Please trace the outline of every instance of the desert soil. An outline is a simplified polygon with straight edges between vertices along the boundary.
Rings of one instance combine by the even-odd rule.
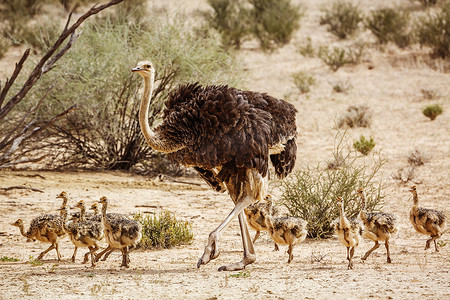
[[[297,107],[298,145],[296,170],[331,159],[334,145],[335,123],[349,105],[366,104],[372,112],[371,128],[349,129],[349,142],[363,134],[375,138],[376,148],[388,160],[376,177],[386,184],[384,211],[394,213],[399,217],[400,231],[391,244],[392,264],[387,264],[383,245],[363,263],[360,258],[374,243],[366,240],[356,249],[354,270],[347,270],[346,249],[334,238],[323,240],[308,240],[294,249],[294,262],[287,264],[286,247],[275,253],[270,239],[265,233],[256,243],[257,261],[242,272],[217,272],[218,267],[241,259],[242,245],[237,221],[232,222],[220,241],[220,257],[197,270],[196,265],[210,232],[221,222],[232,208],[232,203],[226,194],[215,193],[198,177],[157,179],[117,172],[58,172],[31,170],[0,170],[0,187],[27,186],[41,191],[15,189],[0,192],[0,255],[20,259],[16,262],[0,262],[0,299],[33,298],[80,298],[219,299],[254,297],[272,299],[285,298],[326,299],[334,297],[345,299],[378,298],[401,299],[450,299],[450,245],[442,246],[440,253],[424,249],[426,237],[415,233],[409,222],[408,215],[411,204],[410,186],[416,184],[422,206],[444,210],[448,216],[450,204],[450,101],[450,77],[445,63],[438,60],[430,61],[425,50],[414,47],[404,50],[389,45],[384,49],[368,47],[359,65],[341,68],[333,73],[320,59],[303,57],[297,49],[311,36],[313,45],[343,45],[350,42],[339,41],[319,25],[321,7],[331,1],[302,1],[306,11],[301,27],[290,44],[270,54],[265,54],[256,48],[257,42],[248,42],[237,54],[246,71],[245,87],[287,99]],[[44,213],[54,213],[60,204],[55,196],[62,191],[68,192],[72,203],[83,198],[89,205],[104,195],[111,199],[110,212],[157,212],[163,208],[174,212],[178,218],[192,223],[195,238],[191,245],[148,251],[137,250],[131,253],[131,268],[120,269],[121,256],[115,251],[106,262],[100,262],[95,269],[81,263],[81,250],[75,263],[69,262],[74,248],[66,237],[60,244],[63,261],[57,262],[55,250],[48,253],[42,266],[30,264],[30,256],[35,257],[49,245],[27,241],[11,223],[22,217],[27,227],[32,218]],[[407,157],[416,148],[427,157],[426,164],[417,168],[413,180],[405,183],[392,178],[398,170],[408,166]],[[316,84],[308,94],[300,95],[290,79],[291,74],[302,70],[316,77]],[[425,105],[439,103],[445,112],[432,122],[420,113]],[[189,13],[198,8],[204,8],[206,1],[192,1],[182,6],[171,0],[167,2],[170,9],[183,9]],[[351,88],[345,93],[333,93],[332,84],[338,80],[350,82]],[[1,62],[1,66],[11,66],[17,59],[17,49],[11,49]],[[374,42],[369,33],[363,32],[357,36],[367,42]],[[425,100],[422,90],[432,91],[436,96],[431,100]],[[279,196],[279,191],[271,184],[270,192]],[[378,1],[376,5],[387,6],[391,1]],[[448,233],[440,239],[444,244],[449,241]],[[376,6],[372,4],[363,8],[368,10]]]

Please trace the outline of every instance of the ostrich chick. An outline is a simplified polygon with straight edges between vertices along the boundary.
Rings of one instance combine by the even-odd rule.
[[[274,217],[279,217],[281,214],[280,209],[276,206],[273,205],[272,199],[271,195],[267,195],[263,201],[249,205],[244,211],[247,218],[248,225],[257,232],[255,235],[252,242],[254,243],[259,237],[261,231],[269,231],[266,225],[266,221],[267,214],[271,215]],[[275,241],[275,246],[274,251],[278,251],[279,249],[278,245]]]
[[[338,239],[342,245],[346,246],[347,250],[348,269],[353,269],[353,264],[352,259],[354,255],[355,248],[359,245],[364,229],[363,225],[357,218],[348,220],[345,215],[343,202],[341,197],[337,197],[337,204],[340,210],[340,216],[334,223],[335,231],[337,235]]]
[[[365,205],[366,203],[364,194],[362,189],[359,189],[357,192],[361,199],[361,210],[359,216],[360,220],[363,222],[365,229],[363,235],[363,237],[371,240],[375,242],[374,247],[367,251],[361,259],[366,260],[371,253],[379,247],[379,241],[383,241],[385,245],[387,253],[387,262],[391,263],[390,253],[389,246],[389,241],[392,236],[398,231],[398,226],[396,216],[388,213],[378,212],[373,212],[367,213],[365,210]]]
[[[91,255],[91,264],[93,268],[95,265],[95,253],[99,248],[98,243],[103,237],[103,228],[101,222],[95,222],[83,220],[82,216],[79,222],[74,222],[68,223],[68,206],[63,206],[59,209],[63,215],[63,223],[64,229],[68,234],[71,241],[75,246],[75,250],[71,260],[74,262],[76,253],[78,247],[86,247],[90,250],[84,255],[84,259],[83,263],[87,263],[89,254]]]
[[[293,259],[293,249],[295,245],[300,243],[306,239],[307,233],[307,222],[300,218],[287,216],[283,217],[275,217],[267,213],[266,214],[266,226],[270,236],[277,243],[283,245],[289,245],[287,253],[289,254],[288,263],[290,263]]]
[[[136,246],[140,242],[142,235],[142,225],[137,221],[124,218],[108,218],[106,212],[107,210],[108,200],[104,195],[99,201],[102,205],[102,210],[101,219],[104,227],[105,237],[109,246],[97,255],[96,260],[98,260],[103,254],[108,252],[112,249],[120,249],[122,252],[122,262],[121,266],[128,268],[129,266],[129,248]]]
[[[35,218],[31,221],[30,226],[27,232],[25,232],[23,220],[19,219],[10,225],[15,226],[19,228],[21,234],[25,237],[32,240],[37,240],[44,243],[51,243],[50,247],[38,255],[37,260],[41,260],[50,250],[55,249],[57,253],[57,257],[59,262],[61,260],[61,256],[59,252],[59,247],[58,242],[61,237],[65,235],[63,228],[62,220],[60,216],[47,214]]]
[[[436,252],[440,252],[439,251],[436,241],[444,232],[446,227],[446,218],[445,214],[441,211],[435,210],[433,209],[421,208],[418,207],[418,197],[416,187],[413,185],[409,191],[413,194],[413,205],[410,212],[410,221],[414,228],[417,232],[422,234],[429,235],[431,238],[426,241],[426,245],[425,250],[429,248],[432,241],[434,242]]]

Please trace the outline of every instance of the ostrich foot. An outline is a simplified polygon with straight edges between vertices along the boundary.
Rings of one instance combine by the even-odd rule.
[[[218,257],[220,253],[218,247],[218,241],[219,239],[218,234],[213,231],[213,232],[210,233],[209,237],[208,242],[205,248],[204,253],[197,263],[197,268],[200,268],[200,266],[208,263],[209,261]]]
[[[248,256],[244,256],[243,260],[240,260],[242,261],[230,265],[218,267],[218,271],[234,271],[241,270],[245,269],[245,266],[254,262],[255,262],[256,258],[256,255],[246,255]]]

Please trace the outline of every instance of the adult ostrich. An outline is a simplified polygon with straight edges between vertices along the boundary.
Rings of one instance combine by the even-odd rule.
[[[230,271],[244,269],[246,265],[253,263],[256,258],[243,210],[249,205],[263,199],[266,194],[266,187],[269,157],[275,168],[275,172],[278,177],[283,178],[292,171],[295,163],[297,146],[295,142],[296,134],[296,110],[293,105],[263,93],[242,90],[222,85],[202,86],[197,83],[182,85],[170,93],[163,114],[163,122],[153,130],[148,125],[149,106],[154,85],[155,69],[150,61],[139,62],[132,71],[142,75],[144,82],[144,89],[142,101],[140,105],[139,119],[142,132],[147,142],[154,150],[167,153],[170,159],[186,166],[192,166],[211,187],[220,192],[227,191],[235,205],[231,212],[217,228],[210,233],[204,253],[198,261],[197,268],[220,255],[218,243],[222,233],[233,219],[238,216],[244,251],[244,257],[242,261],[226,266],[219,267],[219,271],[226,270]]]

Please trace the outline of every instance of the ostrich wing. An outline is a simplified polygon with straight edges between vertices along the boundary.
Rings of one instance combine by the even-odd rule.
[[[271,160],[275,165],[278,175],[285,175],[292,170],[295,160],[296,147],[295,142],[296,131],[295,118],[296,110],[291,104],[262,93],[244,91],[226,86],[210,86],[202,87],[196,83],[181,86],[169,96],[164,113],[164,121],[156,130],[167,139],[186,145],[182,150],[168,154],[171,159],[185,165],[196,166],[202,169],[207,170],[227,165],[237,168],[256,168],[264,177],[267,173],[270,147],[280,144],[285,145],[284,152],[273,155]]]

